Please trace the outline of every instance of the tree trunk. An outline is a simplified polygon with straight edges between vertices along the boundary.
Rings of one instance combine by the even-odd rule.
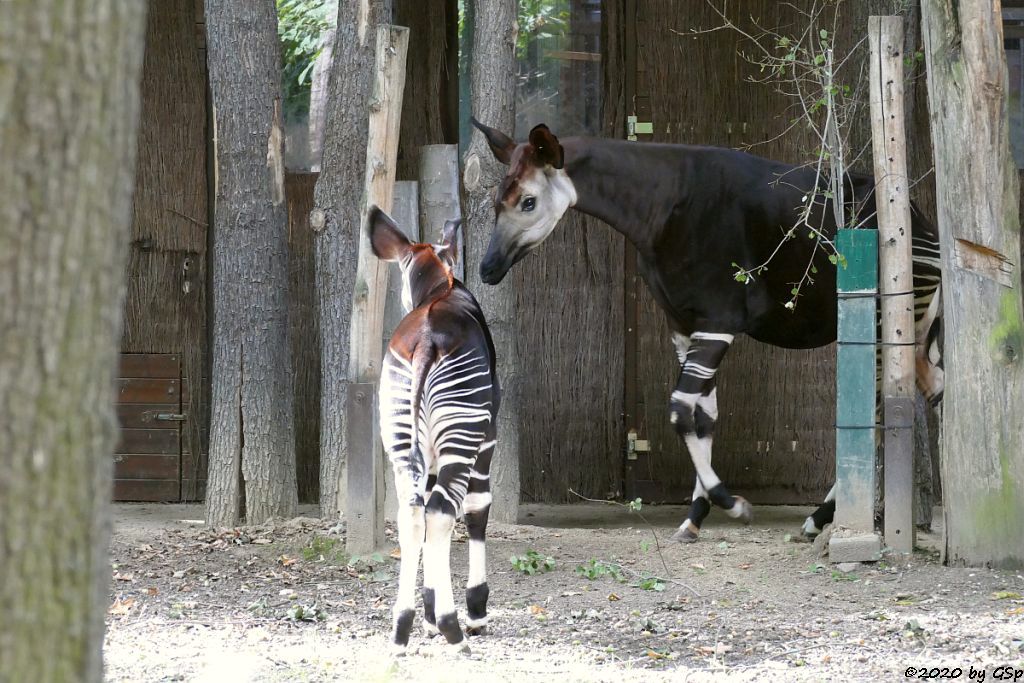
[[[206,12],[209,76],[214,112],[215,188],[213,279],[212,404],[206,519],[211,526],[236,525],[244,511],[247,523],[259,524],[271,517],[293,517],[297,507],[292,377],[288,336],[287,209],[284,192],[283,135],[280,95],[280,66],[275,7],[273,0],[206,0]]]
[[[481,304],[494,340],[502,398],[498,419],[497,446],[491,468],[492,517],[498,521],[514,523],[517,516],[520,492],[518,446],[520,387],[514,332],[516,323],[515,294],[510,282],[497,286],[485,285],[480,279],[479,270],[494,222],[493,192],[507,169],[494,158],[482,134],[475,130],[465,157],[464,183],[466,195],[463,224],[466,236],[466,271],[469,288]],[[515,49],[517,32],[515,0],[474,0],[466,7],[474,12],[470,70],[472,112],[479,121],[509,134],[513,134],[515,123],[516,62]]]
[[[321,330],[321,413],[320,504],[322,517],[338,517],[344,508],[346,444],[346,412],[349,363],[349,331],[364,182],[370,77],[374,62],[375,26],[390,21],[390,2],[386,0],[369,0],[362,2],[339,1],[337,29],[325,127],[322,170],[316,186],[310,224],[315,233],[315,270]]]
[[[1020,253],[1020,231],[1018,179],[1009,149],[1008,82],[1000,14],[989,0],[927,0],[921,5],[936,174],[943,271],[945,390],[942,431],[944,436],[942,459],[947,564],[1024,567],[1024,430],[1020,429],[1024,406],[1024,329],[1020,275],[1015,266]]]
[[[0,448],[0,610],[0,657],[5,681],[100,681],[103,676],[101,648],[109,582],[108,556],[111,459],[116,433],[113,384],[122,311],[125,259],[130,224],[146,2],[138,0],[17,0],[5,3],[0,28],[0,228]],[[82,17],[102,17],[102,21],[85,21]]]

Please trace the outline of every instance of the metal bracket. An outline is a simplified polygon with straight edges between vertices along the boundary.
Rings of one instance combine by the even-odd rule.
[[[638,122],[637,116],[631,115],[627,117],[627,139],[633,141],[637,141],[637,135],[653,135],[653,122]]]
[[[637,453],[646,452],[650,452],[650,447],[649,440],[642,440],[638,439],[636,430],[631,429],[627,434],[627,460],[637,460]]]
[[[158,421],[177,421],[179,422],[187,420],[187,415],[182,413],[159,413],[155,415],[154,419]]]

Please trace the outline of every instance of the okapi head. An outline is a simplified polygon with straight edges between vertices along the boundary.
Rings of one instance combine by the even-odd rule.
[[[457,260],[456,233],[461,223],[459,219],[446,221],[442,235],[442,242],[436,245],[411,242],[392,219],[380,207],[373,206],[370,210],[368,220],[370,241],[373,252],[380,260],[398,262],[402,273],[402,303],[407,313],[425,303],[446,295],[452,288],[454,281],[452,270]]]
[[[485,136],[494,156],[510,168],[498,188],[495,197],[495,225],[487,251],[480,267],[481,278],[486,284],[497,285],[516,262],[538,246],[549,236],[562,216],[576,201],[576,191],[564,168],[564,153],[561,144],[544,124],[532,128],[527,142],[517,143],[503,133],[482,124],[474,118],[472,122]]]

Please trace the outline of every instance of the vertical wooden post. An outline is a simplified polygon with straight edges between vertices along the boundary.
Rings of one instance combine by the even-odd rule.
[[[914,541],[913,504],[913,426],[915,381],[914,346],[914,306],[911,249],[911,221],[904,121],[903,56],[903,18],[896,16],[873,16],[869,18],[870,72],[870,105],[877,214],[879,229],[880,290],[881,294],[882,392],[885,407],[884,476],[885,543],[894,552],[911,553]]]
[[[419,218],[424,241],[435,243],[440,240],[445,221],[461,217],[460,199],[458,145],[426,145],[421,148],[419,171],[420,195]],[[465,257],[463,231],[459,230],[457,234],[458,244],[457,248],[458,260],[455,270],[455,277],[461,281],[465,282]]]
[[[348,416],[347,509],[347,550],[351,553],[368,553],[383,544],[383,486],[384,458],[378,435],[375,405],[376,385],[380,372],[384,308],[388,277],[388,264],[380,262],[372,253],[366,228],[367,207],[374,204],[390,212],[393,195],[400,120],[405,80],[408,28],[383,25],[377,28],[373,91],[369,101],[369,116],[364,193],[350,331],[349,399],[346,411]]]
[[[389,213],[409,239],[415,242],[422,241],[419,223],[419,198],[418,183],[414,181],[400,181],[395,183],[392,211]],[[399,267],[395,264],[389,264],[389,271],[382,336],[382,354],[386,349],[394,331],[406,314],[401,298],[402,284],[402,275]],[[397,495],[392,468],[383,453],[385,487],[384,510],[385,519],[396,520],[397,508]]]
[[[880,555],[880,539],[874,532],[875,455],[875,337],[876,321],[875,296],[877,289],[877,231],[842,229],[837,232],[837,247],[847,264],[837,268],[838,311],[837,354],[836,504],[835,527],[829,546],[830,559],[834,562],[878,560]]]

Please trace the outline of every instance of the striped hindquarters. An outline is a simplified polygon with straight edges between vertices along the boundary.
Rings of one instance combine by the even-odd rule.
[[[472,347],[437,357],[427,372],[419,402],[419,435],[414,444],[412,415],[414,378],[413,363],[389,351],[384,362],[380,393],[381,437],[394,467],[408,470],[416,483],[416,494],[425,495],[427,474],[438,474],[436,490],[443,489],[442,494],[457,511],[466,494],[470,475],[484,446],[492,447],[495,417],[491,364],[487,355]]]

